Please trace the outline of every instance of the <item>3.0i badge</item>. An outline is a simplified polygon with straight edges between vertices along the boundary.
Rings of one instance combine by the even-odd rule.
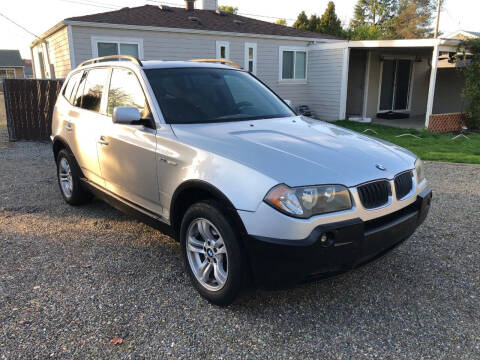
[[[382,171],[386,171],[386,169],[383,165],[379,164],[376,164],[376,168]]]

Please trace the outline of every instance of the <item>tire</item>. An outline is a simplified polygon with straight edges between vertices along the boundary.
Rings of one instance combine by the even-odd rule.
[[[182,220],[180,232],[180,240],[185,266],[193,284],[202,297],[215,305],[224,306],[233,302],[242,289],[245,282],[245,276],[248,272],[243,251],[234,227],[231,222],[223,213],[221,205],[213,201],[203,201],[194,204],[187,210]],[[200,279],[201,270],[207,271],[207,267],[211,267],[204,281]],[[210,239],[210,246],[203,233]]]
[[[90,193],[82,187],[81,180],[81,173],[74,157],[70,152],[65,149],[59,151],[56,159],[57,165],[57,178],[61,193],[65,201],[69,204],[74,206],[83,204],[91,200],[92,197]]]

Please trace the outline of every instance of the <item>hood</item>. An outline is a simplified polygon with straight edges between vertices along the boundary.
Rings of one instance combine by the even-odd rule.
[[[385,178],[392,179],[396,174],[414,167],[415,155],[397,146],[325,122],[302,117],[204,124],[173,124],[172,129],[181,142],[243,164],[275,180],[279,183],[284,183],[292,187],[323,184],[340,184],[349,187],[373,180]],[[378,170],[377,164],[386,169]]]

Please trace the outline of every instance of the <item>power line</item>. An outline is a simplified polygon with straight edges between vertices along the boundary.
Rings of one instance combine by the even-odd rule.
[[[21,25],[17,23],[16,22],[5,15],[1,13],[0,12],[0,16],[4,18],[15,25],[23,30],[36,38],[41,39],[41,38]]]
[[[95,2],[91,2],[75,0],[61,0],[59,1],[77,4],[90,6],[100,8],[115,10],[119,9],[119,7],[117,7],[114,5],[109,5]]]

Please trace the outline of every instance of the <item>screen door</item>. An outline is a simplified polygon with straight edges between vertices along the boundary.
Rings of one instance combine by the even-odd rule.
[[[384,111],[407,110],[409,106],[409,98],[412,62],[411,60],[384,60],[383,63],[381,90],[379,111]]]

